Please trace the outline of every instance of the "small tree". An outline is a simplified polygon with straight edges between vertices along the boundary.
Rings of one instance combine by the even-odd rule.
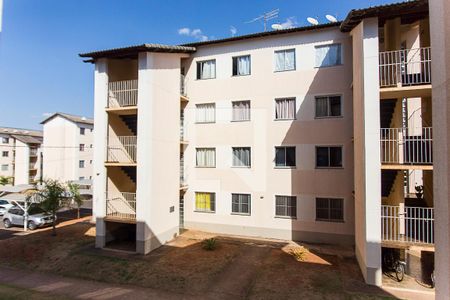
[[[52,235],[56,236],[56,215],[57,211],[63,207],[65,203],[64,201],[65,197],[64,197],[66,190],[63,184],[57,180],[46,180],[43,187],[40,191],[39,194],[41,198],[41,205],[42,209],[52,214],[53,218],[53,224],[52,222],[53,231]]]
[[[79,220],[80,216],[80,209],[83,202],[82,196],[80,195],[79,186],[78,184],[68,182],[70,183],[67,184],[68,188],[68,189],[71,195],[71,198],[73,202],[76,206],[77,210],[77,217]]]
[[[0,185],[4,186],[5,185],[10,184],[11,180],[11,178],[6,176],[0,176]]]

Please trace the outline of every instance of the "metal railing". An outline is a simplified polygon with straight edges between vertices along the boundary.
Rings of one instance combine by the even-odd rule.
[[[136,162],[137,142],[137,136],[118,136],[116,138],[112,138],[108,141],[108,145],[107,162],[125,162],[132,163]]]
[[[30,148],[30,150],[29,155],[32,156],[37,156],[38,152],[38,149],[36,148]]]
[[[135,220],[136,218],[136,193],[122,192],[108,193],[107,191],[106,196],[106,216],[115,218]]]
[[[180,185],[182,186],[186,185],[185,171],[184,164],[184,153],[180,153]]]
[[[29,163],[29,170],[36,170],[37,168],[37,164],[35,163]]]
[[[108,82],[108,108],[114,108],[132,106],[136,106],[138,98],[138,80],[125,80],[121,81]]]
[[[181,118],[180,119],[180,141],[185,141],[185,122],[183,117]]]
[[[406,207],[403,205],[398,206],[382,205],[381,210],[382,241],[403,242],[418,244],[434,244],[434,208],[410,207]]]
[[[425,84],[431,84],[431,51],[430,47],[409,49],[381,52],[379,54],[379,59],[380,87],[407,86]]]
[[[186,85],[186,80],[185,75],[181,74],[180,75],[180,94],[184,96],[187,96]]]
[[[421,128],[382,128],[380,134],[381,158],[381,162],[387,164],[433,164],[432,149],[432,127],[423,127]]]

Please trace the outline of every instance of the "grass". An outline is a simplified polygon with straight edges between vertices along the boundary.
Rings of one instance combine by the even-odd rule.
[[[70,299],[59,295],[57,296],[31,290],[3,284],[0,284],[0,299],[7,300],[59,300]]]

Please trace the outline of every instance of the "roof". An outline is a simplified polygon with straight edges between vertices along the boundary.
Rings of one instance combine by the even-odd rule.
[[[342,32],[348,32],[358,25],[364,18],[378,17],[382,23],[387,19],[399,17],[410,17],[413,15],[417,15],[422,16],[428,14],[428,0],[414,0],[412,1],[406,1],[402,2],[383,5],[375,6],[367,8],[361,9],[354,9],[350,11],[346,18],[342,23],[340,27]]]
[[[14,185],[16,186],[10,185],[0,186],[0,192],[9,193],[20,193],[24,192],[28,190],[35,189],[36,187],[32,185],[26,184],[21,184],[17,185]],[[2,199],[5,196],[1,196]]]
[[[93,125],[94,124],[94,120],[92,118],[88,118],[76,115],[68,114],[66,113],[56,112],[41,122],[41,124],[45,124],[46,123],[52,119],[58,116],[59,116],[70,121],[77,123]]]
[[[14,138],[26,144],[41,144],[42,142],[42,137],[29,136],[25,135],[10,135]]]
[[[192,43],[184,44],[181,46],[195,47],[214,44],[239,41],[249,39],[280,35],[285,34],[323,29],[328,28],[337,27],[341,25],[341,22],[336,22],[332,23],[328,23],[316,25],[290,28],[286,29],[261,32],[245,35],[227,38],[221,39],[211,40]]]
[[[4,127],[0,127],[0,134],[17,135],[24,135],[29,136],[42,137],[43,135],[42,131],[37,130],[25,129],[20,128]]]
[[[140,52],[154,52],[177,53],[191,53],[196,51],[196,49],[192,47],[172,45],[154,44],[140,44],[142,45],[129,46],[121,48],[116,48],[85,53],[78,54],[81,57],[89,57],[93,59],[101,58],[105,57],[112,58],[123,58],[136,56]]]

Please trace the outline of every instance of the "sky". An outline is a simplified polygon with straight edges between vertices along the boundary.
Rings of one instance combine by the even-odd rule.
[[[394,2],[396,0],[322,0],[318,1],[292,0],[228,0],[224,1],[202,0],[165,0],[161,1],[145,0],[3,0],[3,22],[0,34],[0,126],[36,129],[41,129],[40,122],[53,112],[65,112],[89,117],[93,116],[93,65],[84,63],[77,53],[146,43],[179,44],[201,40],[208,40],[263,31],[263,26],[261,22],[245,23],[266,12],[278,8],[280,17],[270,22],[282,24],[285,28],[308,25],[306,18],[311,16],[318,19],[320,23],[326,23],[325,14],[331,14],[341,21],[353,9]]]

